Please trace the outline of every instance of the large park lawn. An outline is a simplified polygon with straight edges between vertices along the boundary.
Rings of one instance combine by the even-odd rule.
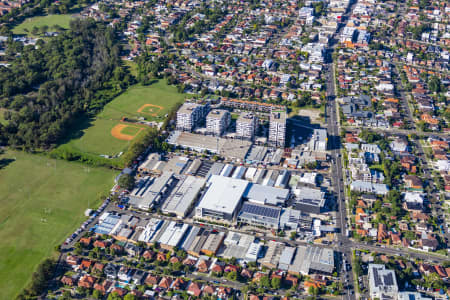
[[[131,87],[125,92],[106,105],[102,113],[100,113],[98,117],[104,119],[108,119],[119,120],[123,117],[142,117],[150,121],[163,121],[165,116],[176,103],[183,101],[184,95],[177,92],[176,87],[168,85],[165,80],[161,80],[149,86],[135,85]],[[138,112],[141,108],[142,112]],[[143,105],[149,105],[146,107]]]
[[[125,92],[114,99],[104,107],[103,111],[93,120],[87,124],[81,124],[82,129],[80,134],[68,142],[64,147],[72,147],[79,151],[96,155],[108,155],[112,156],[126,150],[132,140],[122,140],[112,136],[111,131],[117,124],[123,124],[121,121],[123,117],[136,119],[142,117],[150,121],[163,121],[167,113],[178,103],[184,101],[184,95],[177,92],[176,87],[168,85],[165,80],[161,80],[149,86],[135,85],[131,87]],[[130,130],[137,131],[132,128],[126,128],[121,132],[127,134],[132,134]],[[139,125],[133,124],[132,126],[146,127],[143,125]]]
[[[52,31],[52,26],[57,25],[67,29],[69,26],[71,18],[71,14],[67,14],[63,15],[53,15],[39,16],[25,19],[25,21],[13,28],[13,34],[30,34],[34,26],[39,28],[45,25],[49,27],[48,31]]]
[[[0,288],[1,294],[0,299],[13,299],[28,282],[34,269],[43,259],[52,255],[55,246],[60,243],[74,231],[85,219],[83,212],[88,206],[95,207],[99,204],[101,195],[106,195],[113,184],[115,173],[109,169],[87,167],[80,164],[50,159],[45,156],[28,154],[20,152],[8,151],[0,157]]]

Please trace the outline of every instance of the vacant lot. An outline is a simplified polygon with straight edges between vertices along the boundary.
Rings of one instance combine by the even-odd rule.
[[[309,123],[314,124],[322,124],[324,120],[322,116],[320,115],[324,112],[320,109],[311,108],[305,109],[307,108],[303,109],[299,109],[298,111],[298,115],[308,121]]]
[[[183,101],[184,95],[178,93],[175,87],[167,85],[164,80],[161,80],[149,86],[135,85],[106,105],[103,111],[98,115],[96,119],[82,126],[81,135],[70,140],[68,145],[80,151],[92,154],[113,156],[125,150],[133,139],[144,131],[139,128],[145,128],[145,125],[133,124],[126,126],[120,129],[121,137],[117,131],[117,125],[128,124],[120,121],[125,117],[134,119],[143,118],[150,121],[163,121],[165,116],[176,103]],[[125,138],[126,135],[131,138]]]
[[[13,34],[27,34],[31,35],[31,32],[34,26],[35,27],[39,28],[45,25],[49,27],[48,31],[53,31],[52,26],[57,25],[67,29],[69,26],[71,18],[71,15],[68,14],[64,15],[55,15],[39,16],[31,18],[28,18],[22,23],[13,28]]]
[[[94,207],[99,204],[101,195],[107,194],[113,183],[115,173],[107,169],[86,167],[81,164],[62,161],[56,161],[43,156],[9,151],[0,156],[0,241],[0,299],[12,299],[28,282],[34,269],[43,259],[52,255],[54,248],[73,232],[85,219],[83,212],[89,206]]]

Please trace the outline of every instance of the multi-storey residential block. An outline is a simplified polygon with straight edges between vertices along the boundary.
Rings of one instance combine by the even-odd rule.
[[[254,114],[250,113],[242,113],[239,117],[236,122],[236,135],[239,137],[246,139],[253,140],[254,137],[256,132],[257,126],[257,118]]]
[[[231,116],[229,112],[229,111],[226,110],[216,109],[209,112],[206,118],[206,129],[208,133],[219,136],[223,134],[230,124],[231,120]]]
[[[269,144],[273,146],[279,147],[283,147],[285,146],[286,124],[286,111],[282,110],[278,110],[276,111],[272,111],[270,115],[269,135],[268,140]]]
[[[327,133],[325,129],[314,129],[314,131],[311,139],[309,143],[309,146],[310,150],[315,151],[326,151],[327,147]]]
[[[188,131],[192,131],[197,125],[205,116],[207,112],[207,106],[195,103],[186,102],[179,109],[177,113],[177,121],[176,126],[178,130]]]

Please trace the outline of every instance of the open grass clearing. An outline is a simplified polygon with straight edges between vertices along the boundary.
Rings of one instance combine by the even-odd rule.
[[[0,286],[1,294],[0,299],[13,299],[29,281],[32,273],[36,267],[43,259],[52,255],[54,251],[54,247],[62,242],[86,219],[83,213],[86,208],[99,206],[101,195],[106,195],[113,183],[115,172],[108,169],[87,167],[82,164],[50,159],[47,156],[28,154],[22,152],[8,151],[0,157],[2,162],[0,172],[0,206],[0,273]]]
[[[5,119],[4,115],[5,111],[5,110],[1,108],[0,109],[0,124],[5,125],[9,122]]]
[[[70,22],[72,18],[70,14],[66,14],[60,15],[56,14],[54,15],[38,16],[26,19],[25,21],[13,28],[13,34],[19,34],[28,35],[32,36],[31,32],[34,26],[35,27],[39,28],[45,25],[49,27],[49,31],[53,31],[52,27],[55,25],[58,25],[68,30]]]

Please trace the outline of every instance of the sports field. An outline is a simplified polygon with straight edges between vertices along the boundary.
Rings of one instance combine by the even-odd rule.
[[[67,29],[69,26],[71,18],[71,14],[67,14],[63,15],[55,15],[39,16],[25,19],[25,21],[13,28],[13,34],[27,34],[31,35],[31,32],[34,26],[39,28],[45,25],[49,27],[48,31],[52,31],[52,26],[57,25]]]
[[[182,94],[178,93],[176,87],[167,85],[165,80],[159,80],[159,81],[149,86],[135,85],[131,87],[125,92],[106,105],[102,113],[100,113],[98,117],[104,119],[108,119],[119,120],[123,117],[136,118],[142,117],[149,121],[163,121],[164,117],[177,102],[183,101],[184,97]]]
[[[9,151],[0,156],[0,203],[0,299],[13,299],[28,282],[34,269],[43,259],[52,255],[55,246],[65,240],[84,220],[84,211],[88,206],[95,207],[99,205],[101,194],[106,195],[113,184],[115,172],[102,168],[88,168],[82,164],[50,159],[44,156]]]
[[[136,120],[140,118],[150,121],[162,122],[167,114],[176,103],[184,101],[184,95],[177,92],[176,87],[167,85],[165,80],[161,80],[149,86],[136,85],[131,87],[124,93],[119,96],[106,105],[101,113],[87,126],[82,130],[81,136],[70,140],[68,145],[80,151],[92,154],[113,156],[125,150],[132,140],[144,131],[145,125],[134,123],[124,122],[123,118],[131,118]]]

